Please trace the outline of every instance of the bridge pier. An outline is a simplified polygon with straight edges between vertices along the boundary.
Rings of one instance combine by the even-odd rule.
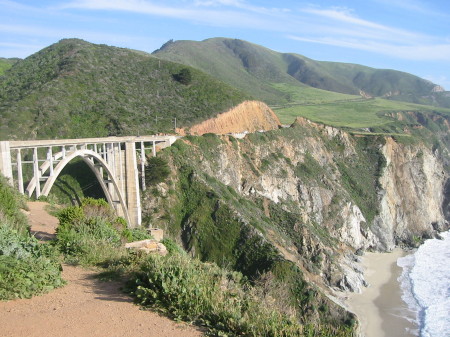
[[[10,143],[9,141],[0,141],[0,172],[9,180],[11,184],[13,183],[12,164],[11,160]]]
[[[142,221],[141,216],[141,210],[139,184],[139,180],[137,167],[136,152],[136,147],[134,142],[125,142],[125,167],[126,189],[126,195],[128,210],[130,218],[130,222],[136,226],[140,226]]]

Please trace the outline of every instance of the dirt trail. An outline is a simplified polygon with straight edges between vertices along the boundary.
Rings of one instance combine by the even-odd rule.
[[[66,286],[41,296],[6,302],[0,302],[0,335],[4,337],[63,336],[99,336],[117,337],[127,336],[190,337],[203,336],[196,328],[186,324],[176,323],[151,311],[141,310],[139,306],[133,304],[132,299],[120,291],[121,284],[117,282],[101,282],[95,278],[96,271],[71,266],[63,265],[63,277],[67,282]],[[50,240],[57,225],[57,220],[45,212],[44,208],[46,204],[41,202],[29,203],[30,211],[28,215],[32,229],[41,240]]]

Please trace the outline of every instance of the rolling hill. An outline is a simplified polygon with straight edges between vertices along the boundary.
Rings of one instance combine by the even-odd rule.
[[[401,132],[404,127],[388,116],[395,112],[412,111],[417,113],[450,115],[450,93],[429,81],[407,73],[393,70],[377,69],[355,64],[316,61],[300,55],[291,53],[279,53],[261,46],[240,40],[224,38],[213,38],[202,41],[170,41],[152,53],[158,58],[179,62],[200,69],[225,82],[269,104],[284,124],[291,124],[297,116],[301,116],[319,122],[339,127],[364,130],[370,128],[372,132],[389,133]]]
[[[280,53],[246,41],[223,38],[213,38],[201,42],[187,41],[170,41],[152,54],[140,51],[94,44],[78,39],[62,40],[24,59],[0,59],[0,139],[85,137],[173,132],[175,125],[179,128],[189,127],[216,116],[250,99],[258,99],[271,105],[283,124],[291,124],[299,115],[328,125],[381,133],[399,133],[404,127],[391,118],[393,112],[412,111],[420,113],[450,115],[450,110],[437,106],[450,106],[450,94],[430,82],[409,74],[391,70],[380,70],[353,64],[314,61],[298,54]]]
[[[0,139],[49,138],[60,138],[139,134],[172,131],[175,125],[175,117],[178,126],[188,126],[223,112],[251,97],[196,69],[172,62],[162,60],[148,54],[127,49],[98,45],[76,39],[66,39],[50,46],[23,60],[17,62],[0,76]]]
[[[316,61],[301,55],[290,53],[279,53],[261,46],[241,40],[224,38],[212,38],[200,42],[194,41],[170,41],[152,54],[160,58],[178,62],[198,68],[272,105],[296,102],[295,93],[302,95],[306,99],[319,93],[325,101],[352,99],[348,95],[352,95],[368,97],[381,97],[422,104],[430,103],[448,105],[441,100],[432,99],[439,87],[429,81],[410,74],[394,70],[376,69],[361,65],[344,63]],[[334,95],[328,92],[346,94],[341,96]],[[316,92],[313,88],[327,91]]]

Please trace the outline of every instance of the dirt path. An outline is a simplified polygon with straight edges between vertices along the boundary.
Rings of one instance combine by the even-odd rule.
[[[131,298],[127,296],[120,291],[121,284],[116,282],[102,282],[94,278],[97,272],[77,267],[63,265],[63,278],[69,283],[64,287],[53,291],[47,294],[28,299],[0,302],[0,335],[5,337],[38,336],[98,336],[119,337],[126,336],[190,337],[203,336],[195,327],[180,323],[176,323],[151,311],[141,310],[139,306],[134,305]],[[43,235],[42,240],[47,240],[51,238],[57,225],[57,220],[44,211],[45,203],[29,203],[30,210],[29,215],[33,231],[38,235]]]

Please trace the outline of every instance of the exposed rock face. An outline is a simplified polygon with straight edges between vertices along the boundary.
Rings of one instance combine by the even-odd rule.
[[[445,90],[442,86],[436,85],[437,86],[433,87],[432,92],[444,92]]]
[[[379,240],[379,249],[392,250],[399,241],[406,241],[415,236],[421,237],[425,234],[433,232],[433,227],[444,229],[446,222],[442,207],[444,200],[444,188],[446,177],[442,164],[433,154],[430,149],[423,146],[408,147],[397,144],[390,137],[382,150],[387,160],[387,165],[384,174],[380,180],[382,188],[380,214],[375,220],[372,229]]]
[[[252,132],[263,130],[265,131],[277,129],[281,124],[278,118],[275,114],[265,103],[257,101],[245,101],[236,107],[213,118],[196,125],[187,130],[190,134],[201,135],[207,133],[225,134],[229,133]]]
[[[267,238],[282,253],[284,257],[302,267],[306,275],[317,284],[335,289],[359,291],[365,284],[355,253],[367,249],[389,251],[399,244],[411,245],[415,239],[434,235],[435,231],[449,228],[445,213],[449,213],[450,185],[447,172],[437,151],[422,143],[409,144],[397,142],[392,137],[370,136],[353,136],[339,129],[314,123],[300,117],[291,128],[262,133],[249,134],[245,139],[237,140],[229,136],[222,136],[213,148],[190,147],[191,161],[195,161],[196,168],[235,190],[241,196],[250,200],[262,200],[265,215],[277,226],[284,220],[276,217],[278,212],[289,214],[290,220],[280,229],[287,237],[274,231]]]

